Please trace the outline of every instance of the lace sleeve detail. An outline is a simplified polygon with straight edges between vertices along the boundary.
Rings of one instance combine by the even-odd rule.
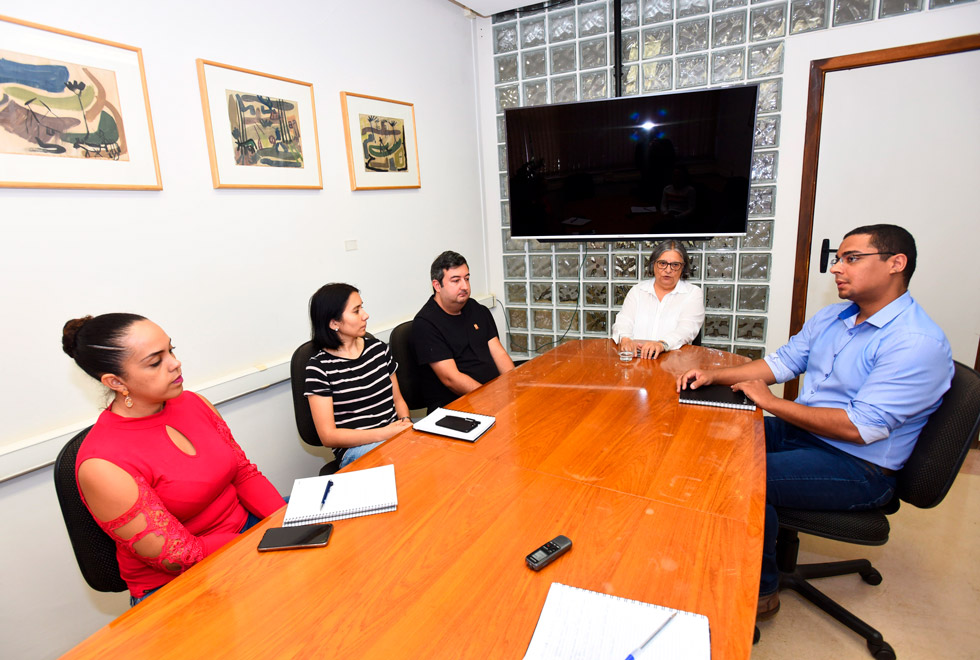
[[[224,420],[212,411],[212,422],[218,434],[232,451],[236,459],[237,470],[233,483],[236,489],[239,499],[248,510],[262,518],[266,517],[281,508],[285,503],[279,493],[269,481],[249,459],[233,437],[230,429]]]
[[[191,534],[167,509],[163,502],[142,476],[136,475],[134,479],[138,488],[137,500],[130,509],[115,519],[105,523],[93,515],[97,524],[119,544],[128,550],[132,555],[151,567],[172,574],[181,573],[202,559],[208,553],[201,539]],[[155,556],[145,556],[138,551],[135,546],[137,542],[151,534],[164,538],[162,550]],[[146,525],[129,538],[125,538],[119,535],[118,530],[142,516]]]
[[[219,435],[229,447],[235,455],[238,472],[236,476],[235,482],[240,483],[256,476],[262,476],[257,467],[249,460],[244,452],[235,440],[226,422],[219,416],[212,412],[212,422]]]

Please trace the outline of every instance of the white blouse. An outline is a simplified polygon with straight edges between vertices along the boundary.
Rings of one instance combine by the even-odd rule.
[[[669,350],[674,350],[692,342],[700,331],[705,315],[702,290],[685,280],[679,280],[674,289],[659,300],[654,290],[654,279],[640,282],[628,292],[621,310],[617,315],[612,332],[612,339],[618,343],[623,336],[636,340],[661,340],[667,343]]]

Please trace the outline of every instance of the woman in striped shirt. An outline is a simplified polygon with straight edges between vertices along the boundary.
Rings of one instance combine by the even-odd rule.
[[[306,383],[305,392],[319,437],[324,446],[333,448],[343,467],[400,432],[411,427],[408,407],[401,395],[395,375],[397,366],[386,344],[372,337],[366,337],[366,323],[369,317],[357,288],[345,283],[331,283],[320,288],[310,299],[310,314],[314,344],[321,350],[311,358],[306,368]]]

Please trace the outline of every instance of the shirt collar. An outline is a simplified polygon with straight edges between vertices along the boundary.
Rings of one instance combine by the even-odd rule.
[[[674,289],[666,294],[665,297],[671,295],[686,292],[689,288],[693,286],[688,280],[680,279]],[[654,285],[655,279],[651,278],[643,281],[637,286],[644,291],[651,294],[655,294],[655,287]]]
[[[874,326],[880,328],[886,325],[905,309],[912,304],[913,301],[909,292],[905,291],[903,294],[894,300],[865,321]],[[843,309],[838,316],[839,319],[846,322],[851,319],[848,325],[853,325],[853,317],[857,315],[859,311],[859,307],[855,302]]]

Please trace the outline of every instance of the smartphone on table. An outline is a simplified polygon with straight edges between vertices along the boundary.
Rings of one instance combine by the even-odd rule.
[[[436,422],[436,426],[441,426],[448,429],[462,433],[468,433],[480,425],[480,422],[468,417],[460,417],[456,415],[447,415]]]
[[[479,426],[479,422],[471,418],[467,418],[453,415],[448,415],[438,420],[434,423],[439,426],[463,433],[468,433]]]
[[[271,528],[266,531],[257,548],[259,552],[316,547],[322,547],[327,545],[333,530],[333,523],[326,524],[312,524],[288,527]]]

